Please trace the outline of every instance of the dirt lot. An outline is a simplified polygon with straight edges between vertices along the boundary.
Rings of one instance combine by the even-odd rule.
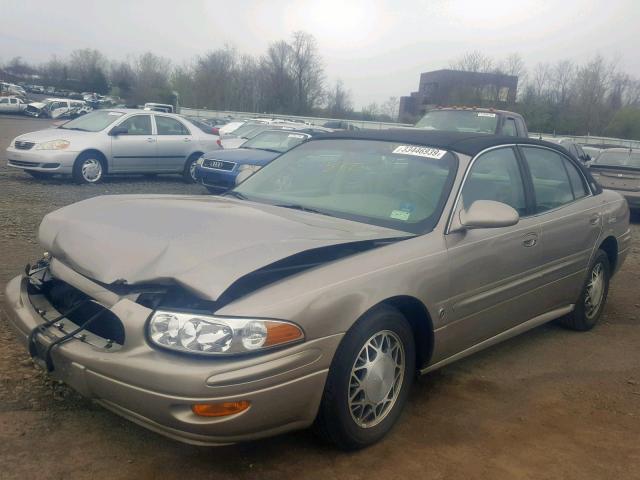
[[[150,179],[135,177],[114,179],[97,186],[76,186],[65,180],[38,181],[23,173],[7,169],[4,149],[15,135],[48,126],[46,121],[0,117],[0,478],[156,478],[255,478],[365,479],[389,478],[470,479],[640,479],[640,217],[634,217],[634,250],[612,284],[609,300],[602,323],[590,333],[574,333],[549,324],[420,379],[413,390],[408,407],[397,427],[384,441],[364,451],[350,454],[339,453],[319,443],[308,431],[248,444],[215,448],[194,447],[175,443],[115,416],[60,385],[50,381],[32,365],[25,351],[17,345],[2,311],[5,282],[42,253],[35,240],[37,227],[44,213],[94,195],[126,193],[204,193],[200,187],[184,185],[176,175]]]

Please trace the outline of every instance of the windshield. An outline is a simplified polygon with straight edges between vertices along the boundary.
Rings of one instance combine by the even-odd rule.
[[[439,217],[454,178],[458,162],[455,156],[444,151],[433,148],[380,141],[346,139],[309,141],[282,155],[250,177],[233,191],[249,200],[307,210],[347,219],[415,233],[422,233],[432,229]]]
[[[613,166],[635,168],[640,168],[640,152],[636,151],[604,151],[595,159],[594,165]]]
[[[262,126],[263,125],[259,124],[252,123],[250,124],[245,124],[232,131],[230,135],[232,136],[244,138],[245,134],[254,130]]]
[[[277,152],[281,153],[287,151],[303,142],[309,137],[305,134],[281,130],[283,131],[264,131],[242,144],[242,148],[259,149]]]
[[[414,127],[432,130],[439,130],[482,133],[495,134],[498,120],[497,114],[489,112],[481,112],[470,110],[433,110],[426,113],[422,119]]]
[[[77,118],[66,123],[59,127],[59,128],[63,129],[78,130],[92,132],[97,132],[103,130],[114,122],[124,114],[124,113],[112,111],[102,110],[100,111],[92,112]]]

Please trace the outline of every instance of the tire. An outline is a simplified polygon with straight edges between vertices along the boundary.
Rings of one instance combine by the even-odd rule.
[[[345,335],[332,361],[314,429],[322,438],[343,450],[353,450],[363,448],[377,442],[389,432],[399,417],[406,402],[415,372],[415,347],[412,329],[403,315],[395,308],[388,306],[379,306],[365,314]],[[365,404],[368,399],[377,402],[380,398],[378,418],[371,417],[371,405],[357,404],[361,399]],[[378,359],[376,375],[370,376],[371,371],[362,364],[366,357],[373,363]],[[394,356],[387,355],[385,351],[394,341],[399,347],[390,350]],[[399,379],[395,385],[388,382],[390,372]],[[365,349],[365,345],[377,344],[381,350]],[[402,366],[398,361],[402,357]],[[354,377],[360,378],[356,383]],[[350,397],[355,401],[351,404]]]
[[[80,155],[76,160],[73,167],[72,177],[76,183],[83,184],[92,184],[99,183],[103,178],[106,172],[105,164],[102,158],[98,155],[92,152],[88,152]]]
[[[47,179],[51,178],[53,174],[46,172],[37,171],[29,170],[23,170],[27,173],[36,179]]]
[[[195,165],[198,158],[203,154],[193,153],[187,160],[184,167],[182,175],[185,182],[189,184],[197,183],[197,179],[195,176]]]
[[[610,277],[610,264],[607,254],[602,250],[598,250],[589,268],[587,277],[579,298],[573,312],[559,319],[559,323],[563,326],[570,329],[578,331],[587,331],[592,329],[597,323],[602,315],[605,306],[608,293]],[[596,291],[594,292],[594,287],[593,282],[597,275],[601,281],[600,285],[596,284]],[[596,307],[593,306],[593,296],[595,292],[599,300]]]

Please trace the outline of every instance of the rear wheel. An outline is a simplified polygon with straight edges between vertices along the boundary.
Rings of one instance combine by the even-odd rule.
[[[346,334],[335,355],[329,372],[321,405],[315,425],[316,430],[321,436],[342,449],[349,450],[363,448],[376,442],[386,435],[398,419],[405,404],[415,371],[415,348],[412,330],[404,316],[397,309],[387,306],[380,306],[369,312],[356,323]]]
[[[106,170],[102,158],[90,151],[79,156],[75,161],[72,174],[74,180],[78,183],[86,183],[93,184],[101,181]]]
[[[610,276],[610,264],[607,254],[602,250],[598,250],[591,264],[584,287],[576,304],[574,311],[559,320],[562,325],[568,328],[579,331],[586,331],[592,329],[597,323],[602,315],[605,305],[608,293]]]
[[[196,171],[197,163],[196,163],[201,154],[197,153],[193,153],[188,159],[185,165],[182,175],[185,182],[190,184],[197,183]]]

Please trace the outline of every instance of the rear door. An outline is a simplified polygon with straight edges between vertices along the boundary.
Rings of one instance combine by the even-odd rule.
[[[519,146],[532,182],[535,201],[536,217],[540,219],[542,228],[542,246],[541,250],[545,288],[543,294],[539,298],[539,302],[547,311],[575,303],[581,290],[585,274],[597,239],[602,228],[601,208],[597,199],[593,196],[581,171],[568,157],[555,150],[545,147]]]
[[[151,115],[147,114],[137,114],[127,118],[117,125],[127,129],[127,132],[116,136],[111,136],[112,148],[112,166],[111,170],[115,172],[153,172],[157,171],[157,162],[156,137],[153,130]]]
[[[459,201],[468,209],[475,200],[493,200],[508,204],[518,211],[521,217],[518,223],[510,227],[485,229],[472,229],[447,234],[445,238],[447,246],[451,271],[451,315],[443,333],[446,337],[447,350],[445,356],[463,350],[532,318],[542,313],[539,300],[539,289],[542,285],[540,277],[540,220],[531,213],[530,190],[526,186],[522,163],[516,154],[515,147],[509,146],[491,150],[482,154],[475,160],[466,176]]]
[[[194,137],[190,131],[182,122],[172,117],[154,114],[157,132],[157,153],[158,171],[176,172],[181,171],[184,167],[187,156],[191,153],[194,141]]]

